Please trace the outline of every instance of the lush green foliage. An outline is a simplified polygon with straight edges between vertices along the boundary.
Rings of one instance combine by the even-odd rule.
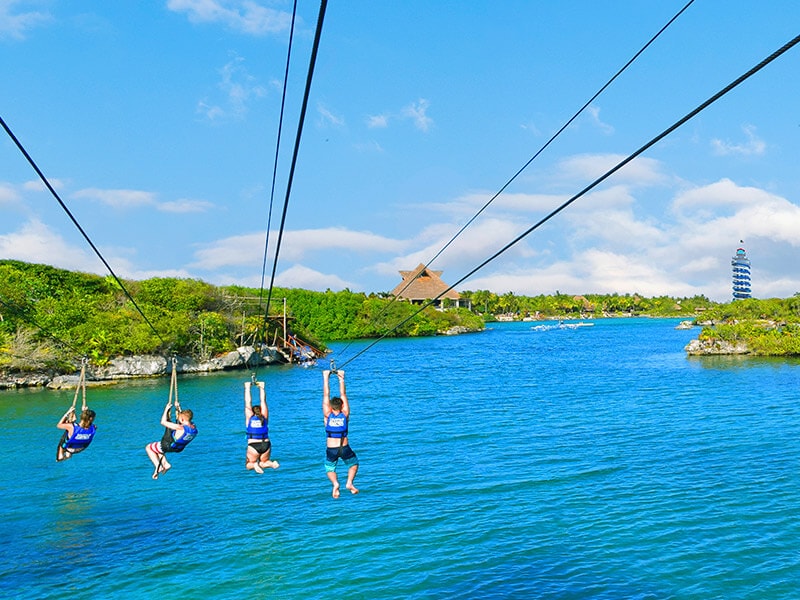
[[[61,270],[50,266],[0,260],[0,368],[19,370],[58,369],[70,359],[86,356],[99,365],[114,356],[152,353],[188,355],[205,358],[235,349],[239,345],[264,341],[272,345],[291,333],[317,348],[324,349],[323,340],[434,335],[458,326],[477,331],[488,320],[502,314],[515,318],[587,318],[618,315],[695,316],[716,324],[703,330],[701,339],[744,340],[753,351],[762,354],[800,354],[800,296],[784,300],[748,300],[716,305],[703,296],[676,299],[667,297],[646,298],[637,294],[576,296],[559,293],[529,297],[478,290],[461,294],[473,310],[450,308],[443,310],[398,302],[381,295],[357,293],[347,290],[318,292],[299,289],[274,288],[271,298],[270,317],[265,319],[266,294],[261,290],[236,286],[219,287],[194,279],[159,278],[122,282],[136,305],[113,278]]]
[[[739,300],[711,308],[703,313],[702,320],[704,327],[699,337],[700,340],[709,341],[719,340],[733,343],[744,342],[752,354],[772,356],[800,355],[800,296],[795,296],[787,299],[753,299]]]
[[[704,310],[717,305],[703,296],[696,296],[689,298],[674,298],[666,296],[648,298],[635,294],[613,294],[603,295],[597,294],[575,295],[564,294],[557,291],[555,295],[542,295],[531,297],[517,296],[510,292],[500,295],[484,290],[462,292],[462,297],[471,301],[473,310],[485,315],[510,314],[520,316],[543,317],[578,317],[585,318],[620,315],[680,316],[693,315],[699,310]]]
[[[480,318],[464,309],[443,311],[427,308],[418,314],[419,307],[346,290],[339,292],[316,292],[298,289],[273,289],[270,318],[265,321],[265,295],[260,290],[235,286],[220,288],[198,280],[169,278],[155,278],[142,281],[123,281],[124,291],[113,278],[66,271],[48,266],[12,261],[0,261],[0,367],[18,370],[58,369],[69,358],[88,357],[98,365],[115,356],[153,353],[189,355],[206,358],[235,349],[238,345],[263,341],[272,344],[291,333],[317,348],[324,349],[324,341],[366,337],[430,335],[457,325],[478,329],[484,325]],[[284,298],[286,305],[286,332],[284,328]]]

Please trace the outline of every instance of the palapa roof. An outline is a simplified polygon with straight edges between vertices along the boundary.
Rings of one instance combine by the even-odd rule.
[[[414,270],[408,271],[399,271],[403,279],[399,285],[392,290],[391,294],[398,298],[410,300],[428,300],[436,297],[449,287],[440,277],[443,271],[434,271],[426,268],[424,264],[420,264]],[[440,297],[455,300],[460,299],[460,294],[454,290],[449,290]]]

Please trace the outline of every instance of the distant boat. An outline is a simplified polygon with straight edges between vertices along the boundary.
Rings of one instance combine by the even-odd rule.
[[[545,324],[533,326],[532,325],[531,330],[538,331],[544,331],[556,329],[567,329],[571,330],[580,328],[585,327],[590,327],[595,325],[591,322],[565,323],[560,320],[558,324]]]

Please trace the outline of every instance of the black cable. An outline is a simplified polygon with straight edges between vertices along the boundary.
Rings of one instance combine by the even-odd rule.
[[[293,41],[293,37],[296,19],[297,5],[297,0],[294,0],[288,45],[282,94],[280,108],[272,175],[271,187],[265,238],[261,278],[259,293],[259,308],[263,300],[264,285],[269,246],[269,238],[277,175],[277,170],[280,152],[284,116]],[[265,312],[261,328],[264,332],[265,340],[268,329],[268,315],[266,310]],[[257,329],[252,339],[255,346],[258,342],[260,329]],[[261,358],[261,349],[255,367],[256,371]],[[249,356],[245,361],[245,366],[249,369]]]
[[[73,223],[96,254],[144,320],[153,331],[162,343],[167,344],[140,308],[111,267],[84,230],[34,161],[11,130],[4,120],[0,116],[0,124],[11,138],[45,185],[72,221]]]
[[[268,317],[270,301],[273,289],[281,243],[282,239],[294,175],[308,102],[315,64],[320,41],[327,0],[321,0],[316,30],[309,65],[305,88],[296,136],[287,186],[275,253],[265,311],[265,321]]]
[[[508,181],[475,213],[429,261],[424,266],[420,273],[424,272],[484,211],[496,199],[505,191],[508,187],[546,148],[579,116],[657,39],[681,14],[687,10],[694,0],[689,0],[656,34],[652,36],[646,44],[640,49],[587,101],[570,117]],[[376,320],[385,314],[391,305],[396,301],[398,296],[410,286],[416,278],[409,280],[387,304]],[[343,352],[350,346],[348,345],[339,352]]]
[[[679,120],[649,141],[551,212],[465,275],[434,298],[423,304],[420,309],[396,325],[394,329],[375,340],[344,363],[340,368],[349,363],[428,307],[448,292],[494,260],[542,225],[618,171],[633,160],[746,80],[789,50],[800,42],[800,34],[745,73],[726,86]]]
[[[286,97],[287,90],[294,30],[297,6],[297,0],[294,2],[288,47],[281,103],[273,168],[271,189],[265,240],[264,253],[262,266],[261,283],[259,294],[259,303],[263,298],[263,293],[267,261],[269,244],[269,235],[271,228],[271,222],[279,156]],[[266,317],[265,315],[264,327],[266,330]]]

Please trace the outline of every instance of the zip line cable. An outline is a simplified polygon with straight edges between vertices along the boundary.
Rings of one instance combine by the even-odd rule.
[[[280,153],[286,98],[292,50],[297,8],[297,0],[294,0],[287,51],[286,63],[276,139],[268,213],[265,236],[261,278],[259,293],[259,307],[262,303],[269,246],[269,241],[277,175],[277,170]],[[266,341],[268,317],[268,308],[263,317],[262,327]],[[259,337],[259,329],[254,334],[253,344],[256,344]],[[261,351],[259,351],[259,357],[254,368],[257,372]],[[256,375],[255,371],[252,375],[254,382]],[[246,367],[249,359],[245,361]]]
[[[269,246],[269,235],[271,228],[271,221],[276,182],[278,161],[279,157],[287,89],[294,30],[297,6],[297,0],[295,0],[293,6],[293,10],[289,36],[284,79],[279,118],[271,187],[269,207],[265,239],[264,253],[262,267],[261,282],[259,294],[259,303],[263,298],[263,294]],[[266,331],[266,318],[265,316],[264,327]]]
[[[341,365],[340,368],[351,362],[386,337],[393,331],[407,322],[432,304],[446,293],[473,275],[541,226],[636,158],[742,83],[761,70],[800,42],[800,34],[779,49],[742,75],[639,148],[569,199],[563,203],[525,231],[435,297],[425,303],[414,313],[396,325],[394,329],[375,340]]]
[[[318,52],[325,13],[328,0],[321,0],[316,30],[310,60],[296,136],[281,219],[276,246],[271,276],[265,311],[265,322],[269,315],[269,309],[279,255],[294,175],[308,102],[315,64]]]
[[[95,253],[100,259],[121,289],[139,313],[161,342],[166,345],[166,341],[162,337],[141,309],[103,256],[81,226],[40,169],[18,139],[11,130],[4,120],[0,116],[0,123],[15,144],[24,156],[53,196],[58,202]]]
[[[684,12],[693,4],[694,0],[690,0],[654,35],[587,101],[558,129],[512,177],[504,183],[500,189],[477,211],[424,266],[420,273],[429,267],[508,187],[511,183],[515,181],[540,154],[549,147],[551,143],[585,111],[629,66]],[[383,309],[376,319],[384,315],[395,301],[397,297],[411,285],[416,278],[411,278],[400,290]],[[347,350],[352,341],[341,350],[340,354]]]

